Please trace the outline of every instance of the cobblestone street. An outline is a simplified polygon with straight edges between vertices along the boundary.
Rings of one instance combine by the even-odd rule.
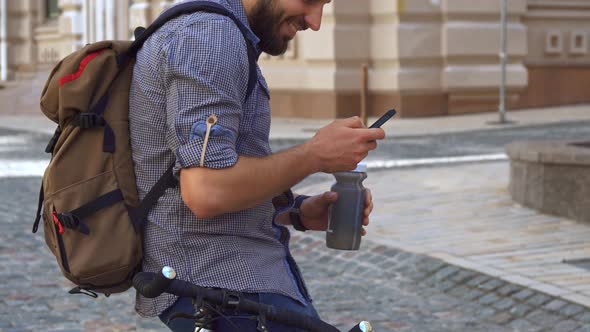
[[[590,311],[584,307],[566,302],[468,270],[449,265],[437,259],[410,253],[365,241],[360,252],[340,252],[326,249],[321,234],[295,233],[292,242],[293,252],[300,265],[319,311],[323,318],[344,330],[360,320],[372,320],[377,331],[590,331]],[[4,203],[0,208],[0,278],[4,281],[0,286],[0,331],[161,331],[165,330],[157,319],[140,319],[133,311],[134,292],[95,299],[67,294],[70,286],[58,272],[56,263],[45,247],[42,234],[30,234],[39,182],[38,178],[0,179],[0,198]]]

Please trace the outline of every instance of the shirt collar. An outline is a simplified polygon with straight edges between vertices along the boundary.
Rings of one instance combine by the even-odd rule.
[[[248,21],[247,14],[242,2],[242,0],[205,0],[214,3],[220,4],[225,7],[231,12],[232,12],[237,19],[247,28],[246,36],[255,49],[258,58],[262,52],[259,47],[260,40],[256,34],[252,31]],[[193,1],[198,1],[196,0],[183,0],[182,3]]]
[[[253,45],[256,51],[258,57],[261,53],[261,50],[259,48],[260,39],[258,37],[251,29],[248,20],[246,11],[243,5],[242,0],[221,0],[220,2],[231,10],[236,17],[246,26],[247,30],[247,37]]]

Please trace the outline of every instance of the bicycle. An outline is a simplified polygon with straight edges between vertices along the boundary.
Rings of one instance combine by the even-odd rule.
[[[267,320],[273,321],[297,328],[312,332],[340,332],[337,328],[322,320],[289,310],[283,309],[242,298],[240,293],[227,290],[201,287],[186,281],[176,279],[176,271],[170,267],[164,267],[160,273],[146,272],[138,272],[133,279],[133,286],[143,297],[154,298],[165,292],[181,297],[188,297],[193,299],[196,314],[192,317],[182,314],[172,318],[186,318],[195,319],[195,331],[203,331],[209,327],[213,320],[223,318],[228,319],[219,311],[224,310],[236,310],[250,314],[258,319],[258,331],[265,332],[270,332],[266,325]],[[349,332],[374,332],[370,322],[363,321],[353,327]],[[238,331],[237,327],[233,327]]]

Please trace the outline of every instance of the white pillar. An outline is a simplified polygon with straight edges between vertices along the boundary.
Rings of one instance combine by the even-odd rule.
[[[116,27],[119,23],[117,17],[115,8],[116,8],[115,0],[106,0],[105,3],[104,18],[105,22],[106,34],[106,39],[111,40],[116,40]]]
[[[88,1],[90,0],[83,0],[81,6],[82,4],[82,25],[83,29],[82,40],[82,45],[86,45],[89,41],[89,14]]]
[[[95,0],[84,0],[84,9],[83,14],[85,18],[85,28],[84,35],[85,43],[91,43],[96,41],[95,34]]]
[[[84,25],[83,0],[59,0],[59,6],[62,12],[59,17],[59,32],[62,37],[62,48],[60,52],[60,59],[83,46],[82,42],[83,42],[85,26]]]
[[[172,0],[162,0],[164,1],[160,1],[159,9],[160,13],[168,9],[174,5],[172,4],[174,4]]]
[[[117,19],[116,21],[117,25],[116,34],[116,39],[121,40],[130,40],[129,25],[129,1],[117,1],[115,0],[116,4]]]
[[[95,17],[95,27],[96,37],[95,35],[96,41],[101,41],[105,39],[105,34],[106,30],[105,25],[105,0],[95,0],[95,9],[94,13]]]
[[[8,72],[7,49],[7,7],[6,0],[0,0],[0,80],[5,82],[8,78]]]
[[[129,9],[129,29],[132,31],[139,26],[146,27],[151,23],[151,3],[147,0],[131,0],[132,3]]]

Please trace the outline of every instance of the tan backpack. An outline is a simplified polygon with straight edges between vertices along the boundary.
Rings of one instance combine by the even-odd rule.
[[[136,54],[148,37],[166,22],[181,15],[201,11],[217,13],[231,18],[241,30],[248,46],[250,69],[247,100],[256,82],[256,53],[246,37],[246,27],[226,9],[219,4],[203,1],[195,1],[178,5],[163,13],[148,29],[137,28],[135,41],[104,41],[90,44],[65,58],[53,69],[42,93],[40,110],[59,126],[45,151],[53,155],[43,177],[36,220],[32,231],[37,232],[39,221],[43,218],[45,241],[55,257],[64,276],[78,286],[69,292],[97,297],[97,293],[109,294],[126,291],[130,286],[133,275],[140,269],[143,254],[141,232],[148,213],[167,188],[178,184],[172,174],[172,164],[141,202],[139,201],[129,138],[129,93]]]

